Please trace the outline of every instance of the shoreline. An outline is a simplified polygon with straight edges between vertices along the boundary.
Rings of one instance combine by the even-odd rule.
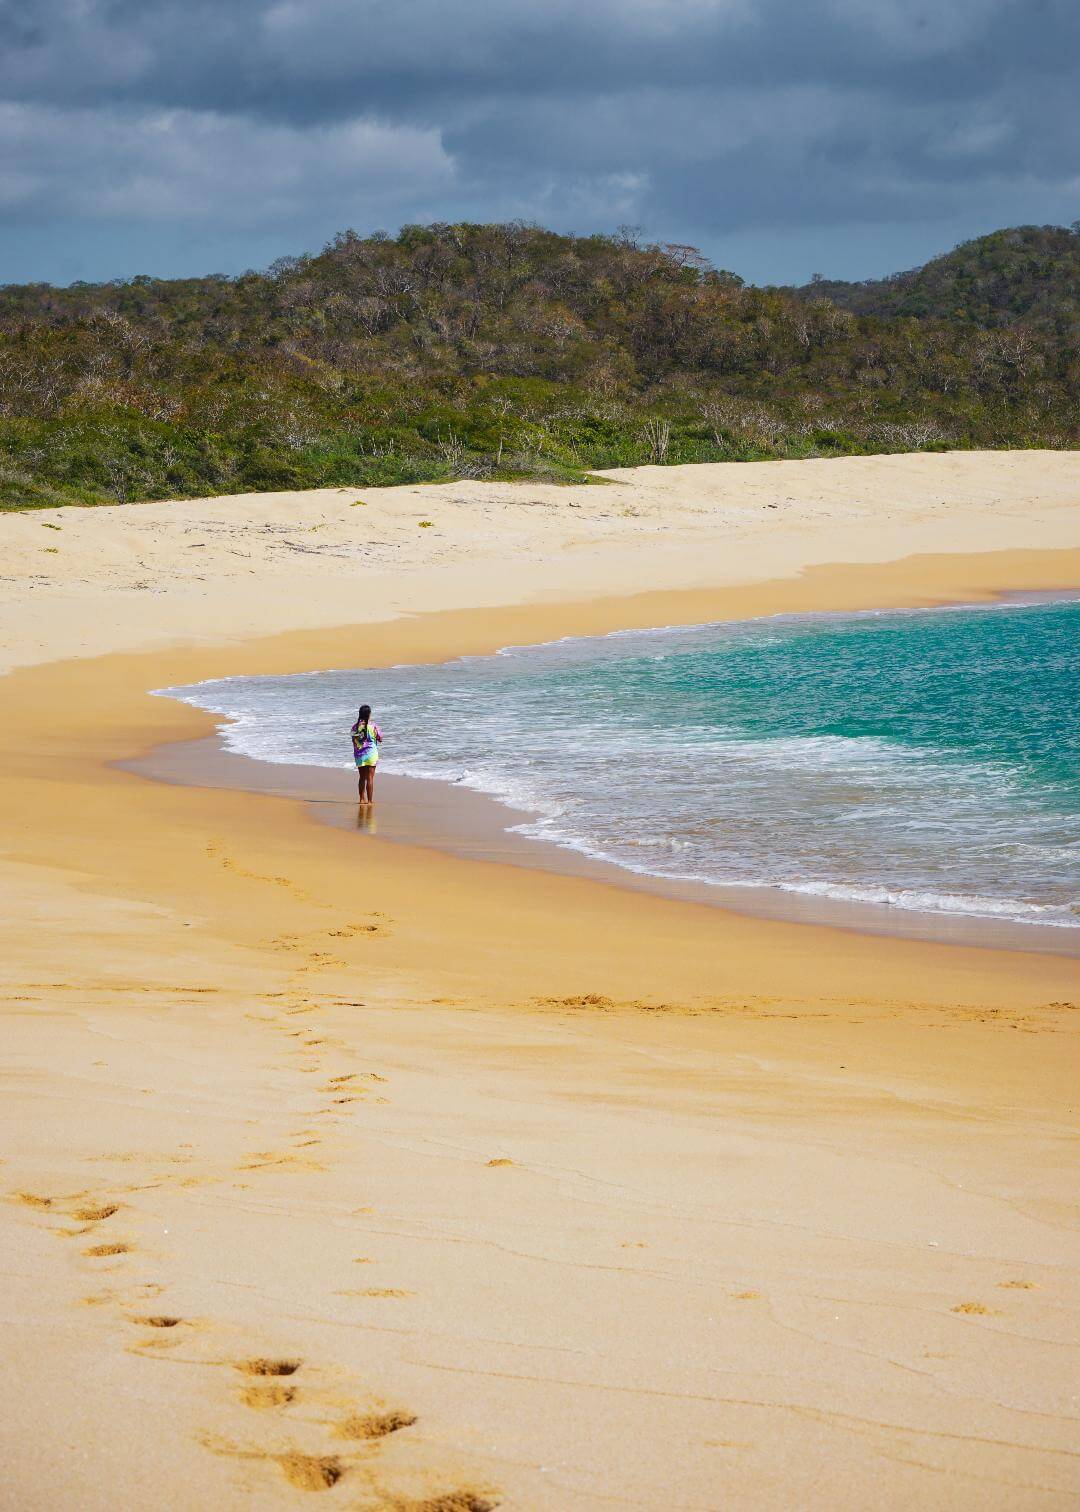
[[[379,777],[379,799],[373,812],[360,815],[348,791],[353,782],[352,770],[268,762],[226,749],[219,733],[156,747],[144,757],[117,763],[119,769],[156,781],[196,788],[234,789],[280,800],[302,802],[313,821],[419,851],[432,850],[460,858],[582,878],[669,900],[702,904],[729,914],[881,937],[1080,958],[1080,930],[962,914],[950,914],[803,895],[768,886],[725,886],[634,871],[557,842],[515,831],[536,816],[486,794],[445,781],[384,772]]]
[[[587,878],[675,900],[702,903],[735,914],[790,923],[814,924],[867,934],[1074,957],[1080,955],[1080,930],[1075,936],[1067,926],[1041,926],[1010,919],[807,895],[767,885],[725,885],[634,870],[570,844],[519,832],[537,816],[484,792],[448,781],[384,771],[380,780],[381,806],[359,819],[345,789],[346,763],[340,769],[264,759],[230,749],[226,740],[230,717],[205,710],[196,700],[175,698],[215,722],[214,735],[160,746],[137,759],[117,762],[119,768],[151,779],[195,787],[235,788],[268,796],[303,800],[315,820],[422,849],[440,850],[456,856]],[[915,613],[924,608],[962,610],[984,607],[1076,601],[1080,589],[995,589],[981,599],[845,611],[816,608],[801,618],[845,614]],[[648,627],[658,633],[684,626],[666,624]],[[759,618],[800,618],[787,611]],[[170,690],[157,689],[154,696],[172,697]],[[363,672],[361,667],[332,670]]]
[[[0,1008],[8,1047],[1,1217],[9,1368],[0,1387],[0,1442],[10,1495],[25,1505],[116,1505],[291,1507],[310,1489],[364,1509],[519,1506],[538,1512],[796,1503],[811,1512],[875,1505],[1064,1512],[1080,1489],[1067,1371],[1080,1341],[1080,1273],[1076,1261],[1076,964],[1060,955],[949,945],[757,918],[586,879],[315,826],[305,805],[234,788],[178,786],[116,767],[165,745],[212,740],[215,719],[147,691],[223,675],[439,660],[562,635],[800,608],[868,608],[1080,585],[1074,488],[1060,458],[944,458],[856,466],[782,464],[690,484],[673,470],[624,489],[649,515],[608,518],[613,490],[560,494],[554,516],[537,490],[444,489],[469,562],[425,559],[439,531],[416,532],[414,493],[392,490],[350,516],[340,497],[177,506],[62,524],[93,542],[79,584],[40,581],[59,561],[21,519],[11,533],[38,585],[15,601],[0,749],[6,907],[0,921]],[[403,545],[385,574],[364,577],[366,624],[355,624],[356,560],[333,555],[362,515]],[[752,495],[757,478],[773,492],[814,489],[759,548],[725,489]],[[907,480],[894,496],[836,514],[851,479]],[[333,545],[323,557],[270,549],[301,517]],[[199,575],[180,579],[194,521],[200,526]],[[940,504],[982,480],[979,509]],[[707,486],[724,495],[715,513],[697,513]],[[674,534],[663,552],[641,522]]]
[[[341,662],[360,637],[367,665],[388,667],[492,652],[500,647],[655,624],[704,623],[761,613],[822,612],[963,602],[992,602],[1007,592],[1069,591],[1080,579],[1079,551],[1031,551],[907,559],[874,567],[823,565],[801,578],[728,589],[676,591],[570,604],[532,604],[487,611],[447,611],[333,632],[299,632],[243,643],[46,664],[10,674],[9,689],[27,688],[35,716],[29,745],[37,751],[50,743],[53,707],[65,707],[99,778],[130,784],[149,780],[123,768],[146,760],[156,748],[214,735],[216,717],[149,691],[227,675],[297,672]],[[414,872],[418,863],[467,869],[483,892],[498,891],[516,874],[525,888],[581,887],[641,905],[688,912],[711,930],[738,930],[745,939],[723,971],[731,987],[731,964],[741,958],[758,979],[778,975],[777,990],[788,992],[797,978],[786,963],[809,951],[817,957],[817,992],[824,997],[850,990],[863,958],[890,962],[899,978],[914,968],[950,980],[957,968],[972,985],[1000,976],[998,995],[1019,991],[1025,1003],[1037,999],[1041,964],[1055,980],[1070,958],[1053,950],[999,951],[982,943],[953,944],[731,911],[695,897],[670,897],[626,886],[622,869],[580,876],[577,867],[546,871],[384,841],[370,836],[384,870],[390,849]],[[0,746],[0,771],[13,772],[3,755],[27,733],[15,719]],[[300,822],[318,851],[328,827],[311,828],[302,806],[297,805]],[[262,794],[223,788],[218,798],[246,797],[261,808]],[[1009,963],[1014,961],[1030,975],[1023,991]],[[660,966],[648,991],[661,994],[665,972]],[[108,707],[110,723],[103,729],[97,711]],[[187,790],[193,798],[214,793],[206,787]],[[470,972],[471,990],[479,990],[482,978]],[[699,993],[705,985],[700,972],[691,973]]]

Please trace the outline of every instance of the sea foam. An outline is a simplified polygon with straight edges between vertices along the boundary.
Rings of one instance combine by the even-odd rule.
[[[764,620],[563,640],[440,665],[311,673],[277,678],[232,678],[164,692],[223,716],[223,741],[231,749],[264,761],[339,767],[350,764],[348,729],[360,701],[371,702],[386,736],[384,763],[392,772],[465,785],[529,814],[519,830],[641,874],[726,887],[765,888],[889,908],[1080,928],[1076,861],[1080,851],[1077,602],[1064,601],[845,615],[776,616]]]

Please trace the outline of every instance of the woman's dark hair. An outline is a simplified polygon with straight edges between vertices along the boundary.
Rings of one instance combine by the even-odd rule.
[[[358,723],[362,722],[366,724],[370,718],[371,712],[371,705],[364,704],[359,708],[358,715]]]

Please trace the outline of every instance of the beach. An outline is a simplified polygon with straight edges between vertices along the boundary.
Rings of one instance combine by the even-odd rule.
[[[588,487],[487,484],[251,496],[4,517],[3,930],[0,970],[6,1050],[2,1233],[5,1278],[4,1505],[31,1507],[300,1505],[312,1491],[355,1509],[901,1507],[1068,1507],[1080,1489],[1076,962],[1061,955],[940,943],[752,916],[582,877],[317,823],[300,797],[158,781],[129,768],[163,746],[208,740],[214,720],[151,690],[226,676],[435,661],[575,635],[782,613],[989,601],[1002,592],[1080,588],[1080,471],[1074,454],[1014,452],[640,469]]]

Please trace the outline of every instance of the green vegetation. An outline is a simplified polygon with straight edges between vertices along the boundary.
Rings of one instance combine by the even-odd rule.
[[[816,279],[795,293],[809,300],[825,299],[854,313],[893,319],[900,317],[931,318],[990,329],[1037,330],[1076,350],[1080,342],[1080,221],[1070,229],[1055,226],[1010,228],[966,243],[921,267],[883,279],[854,283]]]
[[[0,504],[9,508],[107,502],[332,485],[355,487],[467,477],[575,480],[606,467],[972,447],[1073,446],[1078,437],[1077,232],[1052,228],[999,232],[910,273],[875,284],[814,284],[803,290],[749,287],[684,246],[639,246],[630,236],[569,237],[515,224],[406,226],[396,239],[343,232],[320,256],[282,259],[263,274],[170,281],[140,277],[108,285],[0,287]]]

